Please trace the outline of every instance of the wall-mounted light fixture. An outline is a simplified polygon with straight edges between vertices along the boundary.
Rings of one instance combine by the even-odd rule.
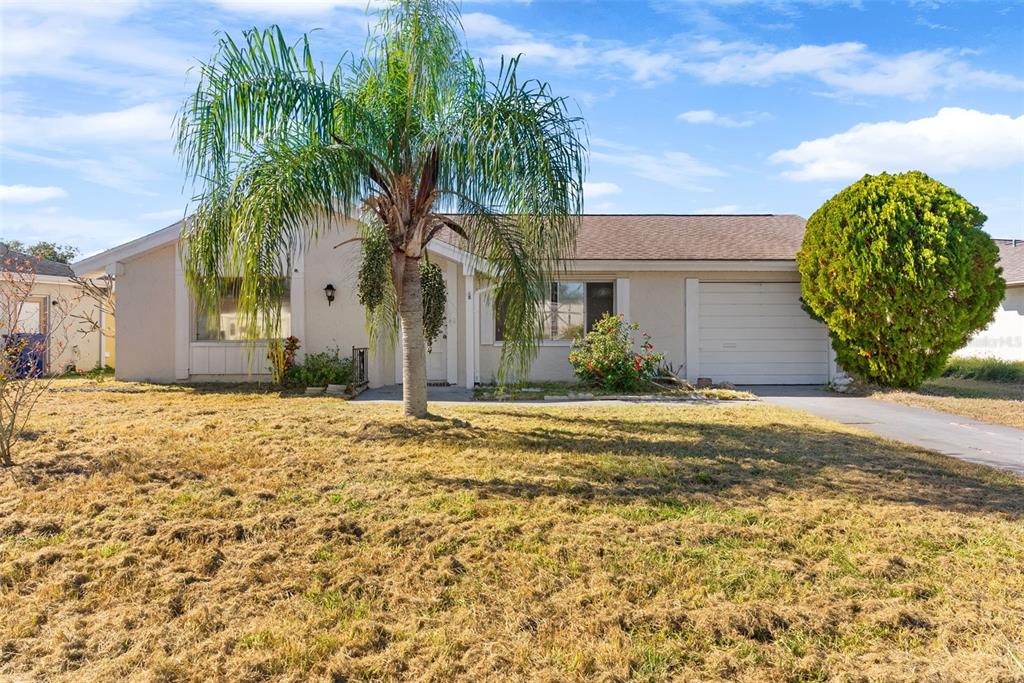
[[[328,283],[325,287],[324,290],[329,306],[331,305],[335,298],[336,289],[333,284]]]

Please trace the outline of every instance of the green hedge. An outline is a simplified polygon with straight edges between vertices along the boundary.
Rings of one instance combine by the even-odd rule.
[[[960,358],[956,357],[950,359],[943,371],[942,376],[963,379],[971,379],[1011,383],[1024,382],[1024,361],[1008,361],[990,358],[972,357]]]

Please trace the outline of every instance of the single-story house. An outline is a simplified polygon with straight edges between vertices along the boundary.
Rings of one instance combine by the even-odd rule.
[[[11,250],[0,243],[0,286],[8,291],[3,295],[3,308],[11,308],[12,318],[17,300],[18,320],[9,321],[19,334],[39,335],[47,344],[42,363],[45,372],[62,372],[68,369],[90,370],[100,364],[114,366],[115,360],[114,320],[100,301],[86,293],[80,284],[72,280],[74,272],[68,264],[36,257]],[[7,310],[0,317],[0,327],[8,327]],[[10,330],[0,329],[0,334],[7,335]]]
[[[1000,263],[1006,283],[1006,293],[992,323],[973,337],[967,345],[953,355],[966,356],[990,357],[1010,361],[1024,361],[1024,240],[1012,239],[994,239],[1000,251]]]
[[[794,258],[801,244],[805,221],[796,215],[587,215],[582,218],[571,273],[552,286],[544,324],[547,333],[530,372],[530,381],[573,379],[567,357],[572,336],[607,312],[638,322],[681,376],[742,384],[825,384],[838,373],[824,326],[811,319],[801,307],[799,278]],[[113,275],[117,289],[118,349],[117,378],[160,382],[234,380],[268,376],[266,353],[255,352],[240,337],[230,296],[221,301],[219,316],[196,315],[177,254],[181,222],[73,264],[79,276]],[[302,353],[337,349],[343,354],[370,346],[364,311],[356,299],[359,242],[345,242],[356,235],[356,227],[338,217],[334,234],[323,237],[293,264],[283,315],[283,334],[299,337]],[[472,257],[450,241],[434,239],[428,247],[431,259],[442,267],[448,290],[447,328],[433,345],[428,358],[428,378],[431,383],[470,386],[495,380],[502,344],[487,277]],[[400,350],[381,347],[368,352],[367,379],[372,387],[401,382]],[[337,291],[332,302],[324,292],[329,284]]]

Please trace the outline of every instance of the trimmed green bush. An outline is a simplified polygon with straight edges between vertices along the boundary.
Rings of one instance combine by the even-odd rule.
[[[998,248],[981,228],[987,217],[952,189],[917,171],[901,174],[866,175],[826,202],[808,221],[802,247],[797,257],[805,305],[827,325],[839,364],[852,375],[883,386],[912,388],[942,372],[950,353],[963,346],[974,332],[987,326],[1004,294],[1005,284],[998,266]]]
[[[574,339],[570,350],[569,359],[576,375],[583,381],[606,389],[620,391],[633,391],[642,387],[654,376],[664,355],[654,353],[650,336],[642,332],[639,344],[635,338],[640,325],[626,323],[622,316],[612,316],[606,313],[595,323],[593,329],[583,337]]]
[[[952,357],[948,362],[941,376],[963,379],[970,379],[999,382],[1012,383],[1024,382],[1024,361],[1007,361],[993,358],[971,357]]]
[[[302,363],[297,363],[288,368],[284,374],[283,382],[285,386],[296,388],[313,387],[323,387],[329,384],[338,384],[347,385],[352,379],[352,360],[348,357],[341,357],[339,351],[336,349],[331,351],[308,354]]]

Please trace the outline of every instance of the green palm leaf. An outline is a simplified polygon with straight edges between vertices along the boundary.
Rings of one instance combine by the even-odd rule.
[[[584,124],[564,98],[555,97],[545,83],[518,79],[519,58],[504,61],[493,82],[463,49],[457,8],[442,0],[402,0],[385,8],[361,58],[343,58],[328,75],[312,58],[308,35],[290,45],[279,28],[246,31],[240,44],[225,35],[211,61],[201,65],[197,90],[185,103],[178,121],[178,148],[187,178],[198,186],[194,212],[180,245],[188,282],[200,305],[214,306],[223,288],[222,274],[237,275],[240,318],[247,337],[270,338],[279,333],[282,284],[293,258],[329,230],[336,213],[384,229],[391,249],[390,290],[367,314],[375,334],[392,338],[397,317],[404,328],[406,412],[425,415],[422,293],[414,277],[428,242],[453,231],[491,279],[505,312],[506,331],[500,367],[501,376],[521,375],[528,368],[540,337],[538,310],[546,284],[564,268],[574,249],[586,159]]]

